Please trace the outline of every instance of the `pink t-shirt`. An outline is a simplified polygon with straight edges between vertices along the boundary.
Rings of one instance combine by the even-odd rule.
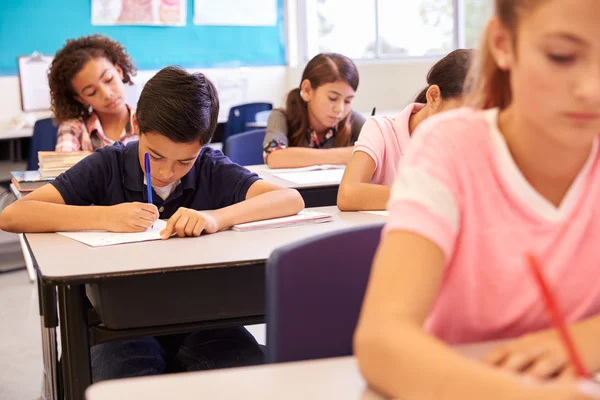
[[[476,111],[469,109],[461,109],[430,118],[415,131],[409,150],[404,157],[389,200],[390,220],[387,230],[407,230],[420,234],[439,246],[447,258],[441,287],[426,325],[427,330],[446,342],[454,344],[515,337],[530,332],[548,328],[551,324],[525,257],[529,250],[537,255],[569,323],[600,313],[600,159],[597,139],[587,162],[571,186],[560,206],[556,207],[542,196],[529,184],[516,165],[497,124],[498,110]]]
[[[413,103],[406,107],[404,110],[394,117],[389,117],[385,116],[369,118],[363,126],[359,137],[353,152],[362,151],[368,154],[375,162],[375,171],[370,183],[391,186],[398,170],[398,165],[407,145],[410,140],[409,123],[410,116],[423,108],[425,104]]]

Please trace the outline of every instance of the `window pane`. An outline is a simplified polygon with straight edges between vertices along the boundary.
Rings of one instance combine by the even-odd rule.
[[[419,56],[449,53],[454,47],[454,9],[452,0],[379,0],[378,5],[380,44],[383,55],[392,56]]]
[[[320,52],[337,52],[352,58],[371,58],[375,56],[374,48],[375,36],[375,0],[318,0],[317,8],[318,18],[318,36]]]
[[[493,11],[493,1],[489,0],[465,0],[465,32],[466,48],[477,48],[479,45],[480,36],[487,23]]]

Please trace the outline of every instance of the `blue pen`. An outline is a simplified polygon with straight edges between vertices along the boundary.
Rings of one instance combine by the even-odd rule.
[[[144,157],[145,165],[146,178],[147,192],[147,200],[148,204],[153,204],[152,194],[151,173],[150,160],[150,156],[148,152],[146,152]]]

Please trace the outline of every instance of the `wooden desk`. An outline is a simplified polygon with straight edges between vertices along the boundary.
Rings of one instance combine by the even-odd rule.
[[[86,307],[86,284],[116,284],[123,282],[132,285],[145,279],[156,284],[163,282],[170,276],[181,274],[187,278],[201,279],[216,273],[221,275],[221,281],[213,282],[213,290],[227,292],[232,284],[248,277],[248,267],[255,283],[260,281],[264,285],[264,264],[274,249],[301,239],[338,229],[385,222],[385,217],[360,213],[341,213],[334,206],[314,209],[334,215],[334,222],[251,232],[226,231],[197,238],[173,238],[166,241],[154,241],[107,247],[93,248],[57,234],[25,234],[38,273],[41,289],[41,307],[46,328],[57,327],[57,311],[60,316],[61,325],[63,378],[65,397],[69,399],[82,399],[85,389],[91,382],[89,345],[106,341],[147,335],[172,333],[260,323],[264,321],[264,308],[258,314],[246,315],[225,314],[211,320],[185,321],[178,325],[158,326],[141,325],[113,332],[90,321]],[[205,298],[207,294],[200,289],[193,293],[194,301],[201,301],[206,311],[219,306]],[[264,306],[264,286],[254,288],[255,301]],[[56,310],[56,289],[58,293],[59,310]],[[155,297],[160,297],[160,292],[149,293]]]
[[[156,400],[167,398],[182,400],[213,399],[228,400],[253,399],[270,400],[280,400],[357,399],[370,400],[383,399],[379,395],[368,389],[359,371],[354,357],[335,358],[220,370],[205,372],[197,372],[107,381],[92,385],[86,392],[86,400],[118,400],[133,399]],[[484,343],[475,345],[459,347],[458,351],[469,357],[476,358],[481,357],[493,344]]]
[[[255,165],[253,166],[246,166],[246,168],[262,177],[266,181],[281,186],[298,190],[305,201],[306,207],[312,207],[333,206],[337,205],[337,195],[341,179],[327,182],[309,183],[298,184],[281,178],[274,173],[284,173],[286,169],[272,169],[265,165]]]

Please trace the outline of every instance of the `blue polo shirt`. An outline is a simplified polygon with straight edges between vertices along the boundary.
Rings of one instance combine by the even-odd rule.
[[[139,162],[137,141],[126,145],[118,142],[113,145],[99,149],[56,178],[52,183],[59,192],[67,205],[88,205],[109,206],[127,202],[147,202],[147,196],[144,181],[144,174]],[[220,152],[209,147],[203,147],[191,170],[184,176],[172,194],[165,200],[154,194],[153,203],[158,207],[161,219],[168,219],[181,207],[199,210],[210,210],[219,209],[245,200],[247,192],[251,185],[260,179],[256,174],[232,162]]]

